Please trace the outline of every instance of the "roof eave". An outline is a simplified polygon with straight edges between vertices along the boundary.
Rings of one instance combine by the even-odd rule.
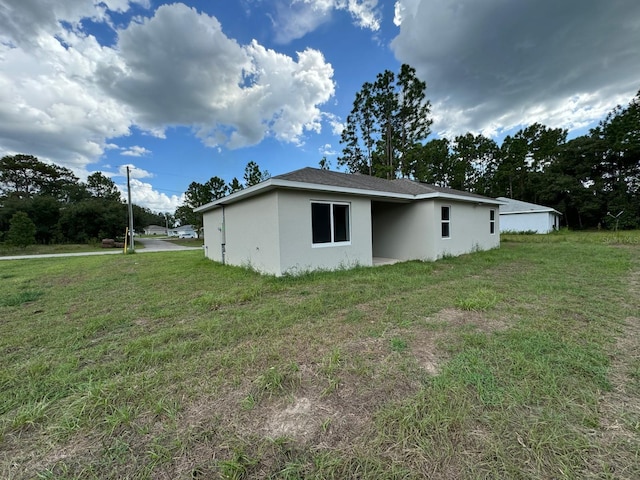
[[[450,200],[461,201],[469,203],[485,204],[490,205],[494,205],[498,206],[504,204],[504,202],[494,199],[487,197],[477,197],[458,194],[442,192],[432,192],[434,193],[420,194],[415,196],[415,200],[420,200],[433,199],[437,198]]]
[[[277,188],[297,190],[303,190],[319,192],[326,192],[350,195],[365,196],[375,198],[383,198],[409,202],[416,198],[414,195],[383,191],[378,191],[359,188],[353,188],[293,181],[273,178],[266,181],[196,208],[193,212],[204,212],[248,198]]]
[[[508,211],[500,212],[501,215],[516,214],[538,213],[556,213],[554,214],[562,215],[562,213],[557,211],[557,210],[551,208],[548,208],[544,209],[530,210]]]
[[[265,181],[233,193],[224,197],[214,200],[214,201],[201,206],[194,209],[194,212],[201,213],[238,201],[241,199],[248,198],[265,192],[273,189],[278,185],[273,185],[277,180],[272,178]]]
[[[258,195],[277,188],[309,191],[361,196],[379,199],[384,199],[402,202],[410,202],[416,200],[423,200],[439,198],[480,204],[497,205],[505,204],[504,202],[486,197],[475,197],[442,192],[436,192],[416,195],[411,194],[372,190],[361,188],[354,188],[286,180],[277,178],[271,178],[265,181],[209,203],[196,208],[194,212],[201,213],[240,201],[250,197]]]

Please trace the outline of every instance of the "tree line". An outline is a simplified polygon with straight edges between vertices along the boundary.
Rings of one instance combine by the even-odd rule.
[[[67,168],[43,162],[31,155],[19,154],[0,158],[0,241],[22,246],[32,243],[81,243],[96,242],[102,239],[123,237],[128,223],[127,208],[115,183],[101,172],[92,173],[84,183]],[[192,225],[197,229],[202,226],[202,216],[194,213],[193,209],[226,195],[261,182],[270,176],[268,171],[260,169],[257,163],[251,161],[246,166],[242,182],[235,177],[227,184],[217,175],[204,183],[192,182],[185,193],[185,200],[173,214],[158,212],[132,204],[135,231],[141,232],[146,226],[154,224],[171,227],[178,225]]]
[[[563,213],[563,223],[572,228],[608,227],[614,223],[612,216],[619,215],[619,228],[640,228],[640,91],[628,106],[616,106],[590,133],[568,140],[568,130],[550,128],[536,123],[504,138],[501,145],[486,136],[469,133],[452,138],[436,138],[426,141],[431,131],[430,104],[426,97],[426,84],[417,78],[415,69],[403,64],[398,75],[390,71],[379,74],[374,82],[366,82],[356,96],[341,137],[343,149],[337,163],[352,172],[387,178],[409,178],[435,185],[468,191],[492,197],[504,196],[528,202],[544,204]]]
[[[19,154],[0,158],[0,240],[19,245],[37,242],[42,244],[57,243],[85,243],[106,238],[123,237],[128,223],[127,205],[122,202],[120,193],[114,182],[100,172],[93,173],[83,183],[67,168],[45,163],[30,155]],[[133,204],[134,227],[137,231],[150,224],[165,224],[165,215]],[[13,232],[22,232],[19,239],[12,235],[12,218],[14,225]]]

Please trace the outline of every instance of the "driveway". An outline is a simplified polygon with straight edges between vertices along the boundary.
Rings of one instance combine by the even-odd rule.
[[[142,244],[146,248],[137,249],[135,253],[147,253],[167,251],[194,250],[202,250],[202,247],[187,247],[175,244],[169,241],[165,241],[160,239],[148,238],[137,238],[136,241]],[[0,260],[16,260],[36,258],[74,257],[79,256],[105,255],[110,254],[123,254],[123,249],[106,249],[98,251],[78,252],[69,253],[49,254],[22,255],[10,256],[0,256]]]
[[[187,247],[176,244],[170,241],[166,241],[161,239],[151,238],[137,238],[136,241],[144,245],[144,249],[135,250],[137,253],[152,252],[164,251],[191,250],[202,250],[202,247]]]

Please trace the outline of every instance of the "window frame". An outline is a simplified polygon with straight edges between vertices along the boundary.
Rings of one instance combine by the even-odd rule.
[[[320,200],[310,200],[311,210],[311,242],[312,248],[320,248],[336,246],[346,246],[351,245],[351,203],[342,201]],[[313,212],[313,204],[329,205],[329,218],[330,242],[322,242],[314,243],[314,237]],[[347,239],[338,241],[335,240],[336,234],[335,211],[335,206],[342,206],[346,207],[346,232]]]
[[[451,212],[452,210],[451,205],[441,205],[440,208],[441,212],[440,217],[441,217],[440,221],[441,225],[441,239],[451,239]],[[445,220],[443,215],[444,209],[447,209],[448,214]],[[447,234],[448,235],[444,236],[444,228],[446,224]]]
[[[490,209],[489,214],[490,233],[491,235],[495,235],[495,226],[496,210],[494,209]]]

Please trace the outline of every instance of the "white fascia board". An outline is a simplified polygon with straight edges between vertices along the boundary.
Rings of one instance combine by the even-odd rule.
[[[467,202],[468,203],[472,203],[494,205],[498,206],[506,203],[499,200],[488,198],[480,198],[448,193],[440,192],[433,192],[435,193],[423,194],[415,196],[415,200],[432,199],[443,199]]]
[[[194,209],[194,212],[203,212],[247,198],[277,188],[301,190],[362,196],[393,199],[407,202],[416,199],[414,195],[354,188],[340,187],[336,186],[292,181],[272,178],[251,187],[247,188]]]
[[[214,201],[193,209],[195,213],[203,212],[214,209],[226,204],[234,202],[246,197],[250,197],[272,189],[273,179],[268,179],[268,180],[246,188],[224,197],[214,200]]]
[[[550,208],[543,208],[545,209],[528,210],[516,211],[500,212],[500,215],[518,214],[539,213],[555,213],[559,215],[563,214],[559,212],[554,209]]]
[[[305,183],[306,182],[296,182],[284,180],[280,180],[276,186],[283,188],[314,191],[315,192],[323,192],[362,196],[393,199],[410,201],[415,199],[415,195],[381,191],[346,187],[342,187],[330,185]]]

